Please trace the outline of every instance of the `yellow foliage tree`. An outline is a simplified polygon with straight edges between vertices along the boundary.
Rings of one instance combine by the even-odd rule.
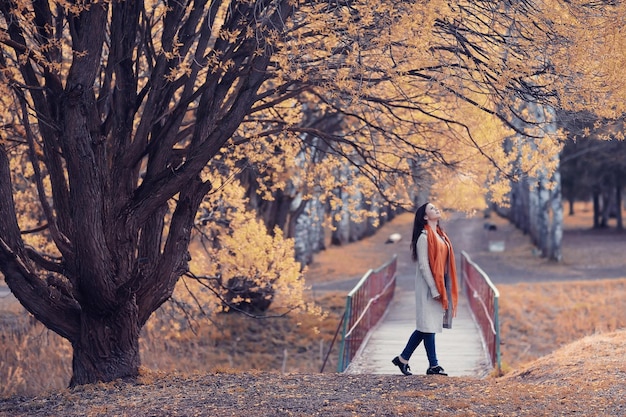
[[[173,293],[179,304],[206,313],[234,310],[251,314],[264,313],[273,304],[273,315],[281,315],[293,310],[315,310],[315,306],[307,305],[304,294],[305,288],[301,265],[295,261],[293,239],[284,238],[281,229],[276,229],[271,235],[255,213],[247,209],[243,186],[234,180],[219,186],[199,212],[195,236],[190,246],[194,254],[190,262],[189,271]],[[220,179],[215,177],[214,185]]]

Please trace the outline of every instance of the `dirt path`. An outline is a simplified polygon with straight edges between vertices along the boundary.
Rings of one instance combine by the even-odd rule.
[[[525,235],[506,220],[498,217],[494,217],[487,219],[477,218],[452,220],[449,227],[460,245],[456,245],[457,250],[465,250],[470,256],[488,275],[495,284],[512,284],[522,282],[534,282],[626,278],[626,234],[613,229],[594,230],[589,227],[581,227],[579,219],[567,219],[564,226],[562,246],[563,258],[561,262],[556,262],[540,257],[529,236]],[[504,243],[504,252],[489,252],[489,241]],[[496,225],[497,231],[488,231],[483,225],[487,222]]]
[[[563,236],[563,260],[559,263],[549,261],[537,255],[528,235],[524,235],[505,219],[495,216],[486,219],[481,215],[468,217],[460,213],[449,213],[442,222],[454,245],[458,261],[463,250],[489,275],[494,284],[511,284],[524,282],[607,279],[626,277],[626,234],[613,228],[593,230],[587,213],[582,210],[580,215],[566,219]],[[315,261],[309,267],[305,277],[315,291],[336,290],[349,291],[368,270],[376,268],[390,259],[394,254],[398,254],[398,268],[403,271],[402,276],[412,276],[415,267],[409,256],[409,248],[413,217],[413,213],[406,213],[398,216],[381,228],[375,235],[342,247],[331,247],[316,256]],[[400,233],[403,239],[394,245],[385,243],[391,233]],[[490,252],[489,241],[504,243],[503,252]],[[400,288],[412,288],[413,283],[407,279],[397,282]],[[486,230],[485,223],[495,224],[497,230]]]

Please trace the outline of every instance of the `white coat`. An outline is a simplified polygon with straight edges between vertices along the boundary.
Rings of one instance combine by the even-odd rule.
[[[429,264],[427,236],[428,231],[424,229],[418,238],[416,246],[417,248],[417,264],[415,284],[416,306],[416,330],[426,333],[441,333],[443,330],[443,321],[444,309],[440,300],[434,300],[440,295],[438,290]]]

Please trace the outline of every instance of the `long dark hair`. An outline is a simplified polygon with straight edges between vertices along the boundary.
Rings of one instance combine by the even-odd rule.
[[[427,223],[425,218],[426,214],[426,208],[430,202],[426,202],[416,210],[413,228],[411,244],[411,250],[412,260],[415,261],[417,260],[417,251],[416,244],[419,236]]]

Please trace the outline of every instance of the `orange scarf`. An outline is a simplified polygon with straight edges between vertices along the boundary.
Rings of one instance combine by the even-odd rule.
[[[428,224],[423,227],[427,230],[427,238],[429,259],[429,263],[435,282],[437,288],[441,296],[441,302],[444,309],[448,309],[448,292],[446,291],[444,274],[446,269],[446,262],[448,262],[448,273],[450,280],[450,291],[452,300],[452,309],[453,317],[456,316],[458,297],[456,266],[453,248],[451,243],[448,237],[438,225],[437,232],[446,242],[448,246],[448,255],[445,259],[441,259],[440,253],[437,249],[437,245],[441,244],[430,226]]]

